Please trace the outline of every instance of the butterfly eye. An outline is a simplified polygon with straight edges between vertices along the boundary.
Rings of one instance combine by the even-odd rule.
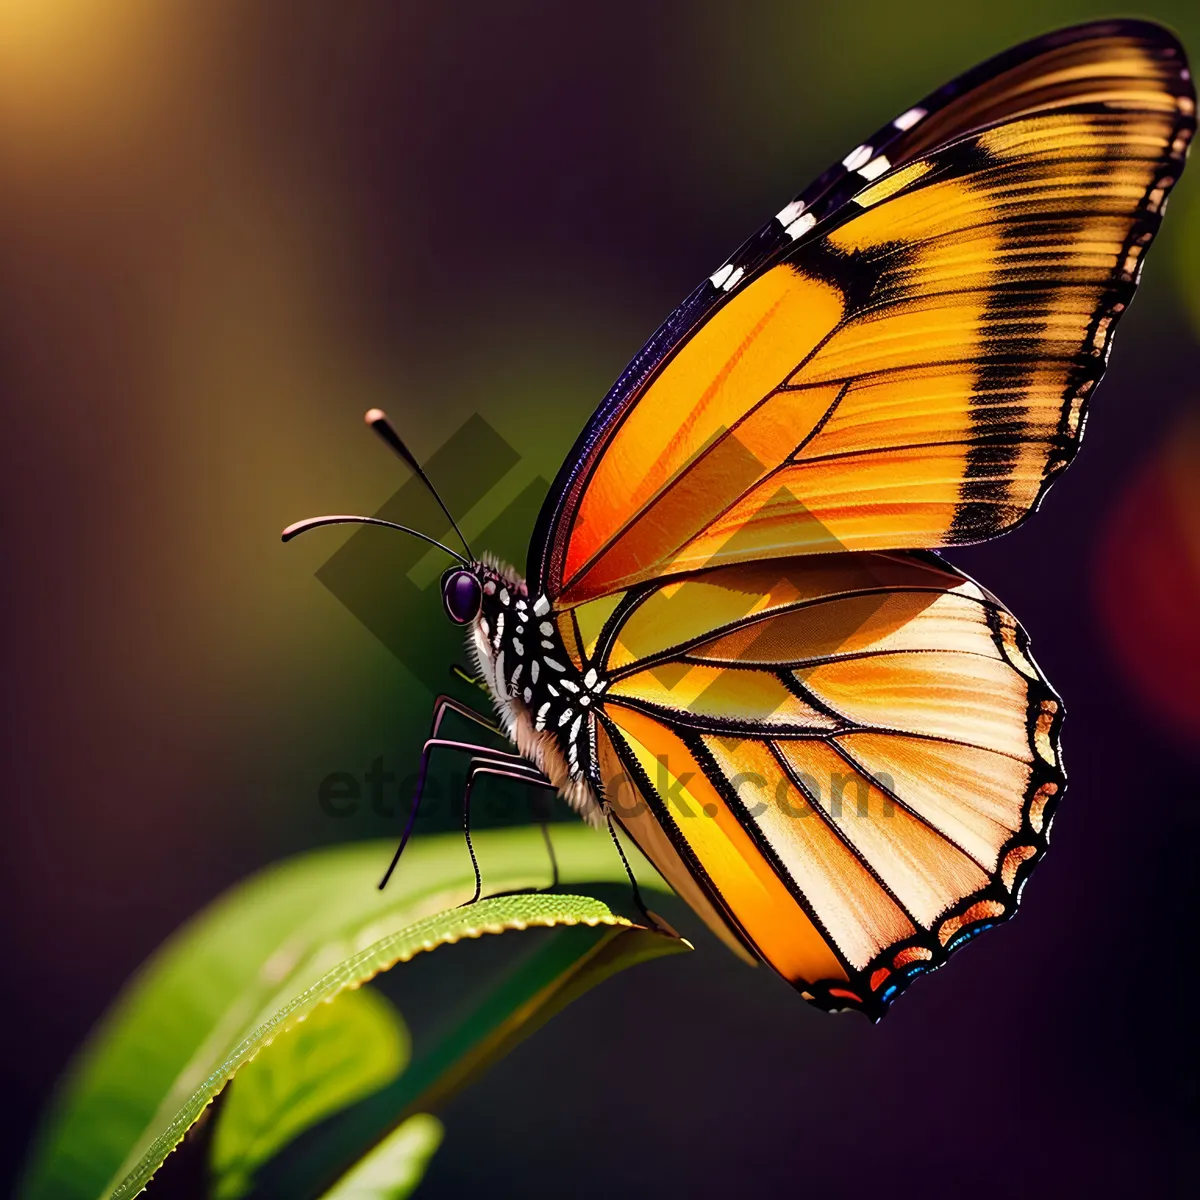
[[[466,625],[476,618],[481,607],[482,591],[479,579],[470,571],[455,569],[446,573],[443,579],[443,601],[448,616],[455,624]]]

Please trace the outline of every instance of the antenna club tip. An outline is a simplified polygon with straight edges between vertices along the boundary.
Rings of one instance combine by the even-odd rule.
[[[374,407],[366,411],[364,418],[365,423],[369,426],[373,426],[380,422],[386,422],[388,419],[386,413],[380,408]]]

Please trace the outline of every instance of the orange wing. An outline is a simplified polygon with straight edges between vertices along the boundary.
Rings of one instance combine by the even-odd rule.
[[[1114,328],[1129,302],[1194,126],[1194,94],[1179,44],[1158,26],[1119,21],[1065,32],[1008,53],[905,115],[792,204],[690,298],[628,370],[585,432],[547,501],[531,553],[530,579],[560,606],[570,606],[647,581],[726,563],[800,554],[950,545],[994,537],[1022,520],[1076,451],[1088,398],[1104,369]]]
[[[823,1008],[858,1008],[877,1018],[917,974],[935,967],[976,932],[1012,915],[1026,874],[1045,849],[1050,820],[1065,783],[1056,749],[1062,706],[1030,657],[1025,634],[1000,602],[933,554],[837,554],[725,567],[583,605],[559,618],[575,622],[581,659],[609,679],[596,732],[602,792],[614,815],[662,873],[720,935],[763,958]]]

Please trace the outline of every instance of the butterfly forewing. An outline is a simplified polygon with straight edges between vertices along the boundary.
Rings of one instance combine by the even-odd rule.
[[[1183,162],[1194,123],[1194,94],[1179,45],[1156,25],[1119,22],[1066,31],[994,59],[898,119],[790,205],[684,305],[631,366],[591,422],[551,492],[531,549],[531,576],[564,607],[651,580],[720,563],[834,550],[942,546],[992,537],[1022,520],[1075,451],[1088,397],[1103,371],[1114,328],[1133,295],[1144,256]]]

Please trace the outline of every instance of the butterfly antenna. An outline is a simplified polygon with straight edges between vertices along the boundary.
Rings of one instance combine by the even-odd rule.
[[[373,430],[418,476],[422,480],[441,508],[467,552],[468,558],[475,559],[471,549],[451,512],[418,461],[401,439],[384,411],[378,408],[372,408],[366,412],[364,419]]]
[[[380,526],[400,531],[418,538],[442,550],[465,566],[470,566],[469,562],[460,554],[437,540],[421,532],[399,524],[378,518],[355,515],[334,514],[302,520],[287,527],[281,534],[281,540],[285,543],[302,533],[314,528],[331,525],[354,523]]]

